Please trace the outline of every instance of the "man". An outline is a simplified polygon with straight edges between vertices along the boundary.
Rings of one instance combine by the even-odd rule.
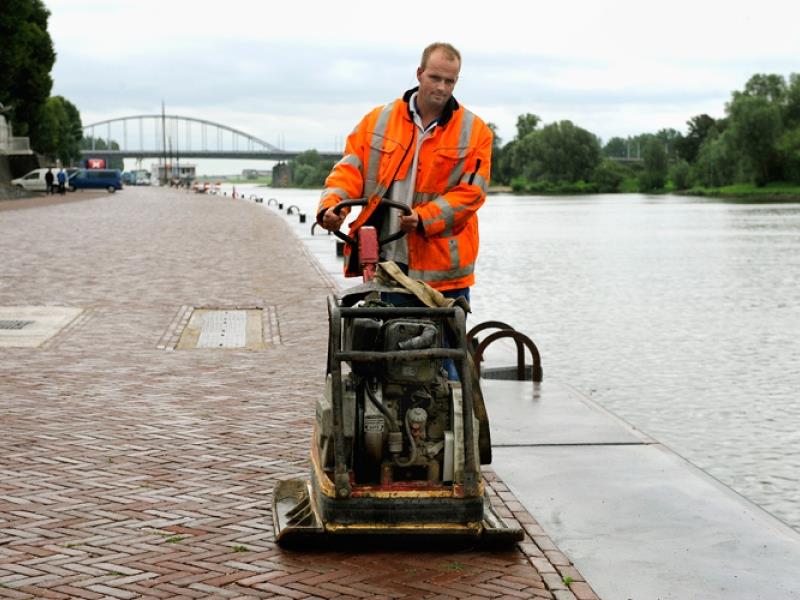
[[[48,167],[48,169],[45,175],[45,181],[48,194],[54,194],[54,176],[52,172],[52,168]]]
[[[57,174],[58,190],[61,195],[65,194],[66,188],[66,178],[67,180],[66,174],[62,167]]]
[[[478,222],[476,213],[485,200],[491,165],[492,133],[482,120],[460,105],[452,95],[461,67],[460,53],[448,43],[433,43],[425,49],[417,73],[418,87],[407,91],[401,98],[373,110],[364,117],[347,140],[345,153],[327,178],[317,213],[317,221],[327,230],[338,230],[344,222],[347,208],[336,215],[333,209],[341,200],[363,198],[370,200],[349,228],[351,237],[362,225],[375,225],[381,239],[401,229],[406,236],[381,248],[381,259],[395,261],[413,278],[423,281],[449,297],[463,296],[469,301],[469,288],[474,282],[474,267],[478,252]],[[405,216],[395,209],[377,208],[384,197],[410,206],[412,214]],[[359,275],[357,257],[352,249],[347,248],[346,276]]]

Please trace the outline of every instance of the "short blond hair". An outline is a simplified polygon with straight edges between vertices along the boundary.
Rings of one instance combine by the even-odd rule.
[[[453,45],[443,42],[434,42],[426,47],[423,51],[421,59],[420,67],[423,71],[427,67],[427,63],[432,53],[436,50],[442,50],[449,59],[458,61],[460,68],[461,64],[461,54]]]

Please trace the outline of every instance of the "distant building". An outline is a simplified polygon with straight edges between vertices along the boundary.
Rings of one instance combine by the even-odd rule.
[[[192,182],[196,177],[196,165],[188,163],[174,164],[167,163],[166,165],[156,163],[151,166],[151,176],[150,178],[152,182],[166,183],[175,181],[186,182]]]
[[[263,177],[268,177],[272,174],[271,170],[245,169],[242,172],[242,177],[249,179],[255,179]]]

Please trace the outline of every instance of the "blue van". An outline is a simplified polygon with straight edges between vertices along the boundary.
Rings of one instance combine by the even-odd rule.
[[[67,186],[70,191],[74,191],[78,189],[106,189],[112,193],[118,190],[122,189],[122,184],[121,173],[119,169],[79,169],[68,179]]]

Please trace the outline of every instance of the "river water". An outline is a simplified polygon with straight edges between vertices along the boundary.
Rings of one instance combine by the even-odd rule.
[[[671,196],[619,195],[580,197],[547,197],[492,195],[480,211],[481,247],[472,299],[471,325],[491,318],[505,321],[532,337],[541,351],[545,377],[567,382],[800,531],[800,203],[740,203]],[[238,190],[264,197],[265,209],[271,196],[308,213],[308,223],[300,226],[296,216],[287,217],[300,237],[318,252],[320,243],[333,244],[333,238],[308,234],[319,192],[245,187]]]

